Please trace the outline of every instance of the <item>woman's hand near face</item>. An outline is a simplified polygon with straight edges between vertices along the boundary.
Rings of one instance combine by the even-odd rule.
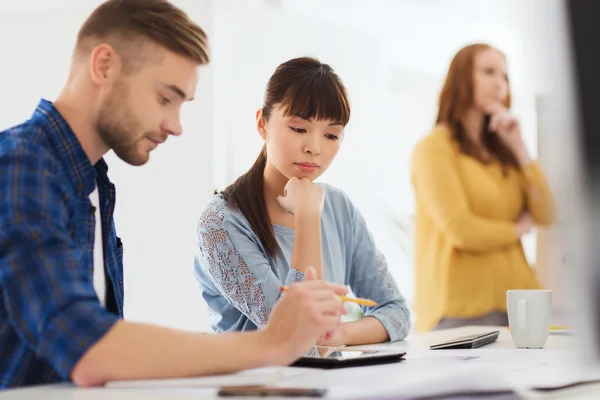
[[[307,178],[299,179],[293,176],[284,187],[284,196],[278,196],[277,200],[281,207],[289,213],[296,216],[320,216],[323,210],[325,193],[323,189],[316,184],[312,182]]]
[[[530,164],[532,160],[528,151],[522,139],[520,123],[518,119],[505,107],[501,104],[496,104],[488,107],[487,112],[491,117],[489,128],[491,132],[495,132],[500,139],[514,155],[520,166],[524,166]]]
[[[323,275],[322,260],[321,235],[321,215],[324,205],[325,191],[307,178],[298,179],[294,177],[289,180],[284,189],[284,195],[276,198],[281,207],[289,213],[294,215],[294,246],[292,257],[291,267],[300,272],[304,272],[309,265],[314,266],[318,279],[322,279]]]
[[[495,132],[509,149],[513,151],[523,144],[520,125],[519,121],[507,108],[500,104],[489,106],[487,111],[491,118],[489,127],[490,131]]]

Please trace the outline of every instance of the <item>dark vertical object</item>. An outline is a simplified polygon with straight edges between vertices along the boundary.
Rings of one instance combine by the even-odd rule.
[[[576,92],[579,108],[581,150],[584,157],[584,166],[587,177],[587,183],[591,185],[591,189],[596,193],[600,188],[600,25],[597,20],[600,13],[600,0],[568,0],[566,4],[571,43],[573,50]]]
[[[588,306],[591,310],[587,316],[589,325],[593,333],[592,339],[596,342],[591,348],[595,350],[594,358],[600,361],[599,347],[600,349],[600,244],[600,167],[600,25],[597,18],[600,13],[600,0],[567,0],[565,4],[567,13],[567,20],[573,57],[575,92],[578,108],[580,153],[583,157],[582,164],[583,168],[585,188],[589,197],[587,210],[590,227],[586,234],[591,235],[591,243],[595,243],[589,251],[589,273],[588,278],[593,282],[589,300],[593,303]]]

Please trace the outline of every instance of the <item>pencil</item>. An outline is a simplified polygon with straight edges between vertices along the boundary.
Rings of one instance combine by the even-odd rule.
[[[374,307],[378,306],[378,303],[374,301],[369,299],[359,298],[353,298],[341,295],[339,296],[338,296],[342,301],[347,302],[352,302],[357,304],[366,306],[370,307]],[[281,291],[284,291],[288,289],[288,287],[284,285],[285,286],[281,286]]]
[[[561,330],[572,330],[573,328],[568,326],[556,325],[551,325],[549,328],[550,331]],[[507,329],[510,330],[510,328],[508,325]]]
[[[572,330],[573,328],[569,326],[557,325],[552,325],[551,327],[550,325],[550,330]]]

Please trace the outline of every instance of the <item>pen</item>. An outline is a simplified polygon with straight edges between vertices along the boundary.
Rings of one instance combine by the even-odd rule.
[[[370,307],[374,307],[378,306],[378,303],[374,301],[369,299],[357,298],[353,298],[341,295],[339,296],[338,296],[342,301],[347,302],[352,302],[357,304],[366,306]],[[284,285],[285,286],[281,286],[281,291],[284,291],[288,289],[288,287]]]
[[[568,326],[556,325],[551,325],[549,328],[550,331],[561,330],[572,330],[573,328]],[[508,325],[507,329],[510,330],[510,328]]]

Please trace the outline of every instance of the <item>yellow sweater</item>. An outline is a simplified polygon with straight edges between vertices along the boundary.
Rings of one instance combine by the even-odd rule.
[[[417,145],[412,157],[412,177],[416,198],[416,243],[415,262],[417,330],[422,331],[432,330],[442,317],[467,318],[478,317],[493,311],[506,311],[506,291],[510,289],[529,289],[541,287],[534,272],[528,264],[516,228],[516,222],[524,209],[528,210],[538,225],[546,225],[554,222],[555,210],[553,197],[544,175],[536,162],[520,170],[509,168],[507,176],[503,176],[501,164],[497,163],[484,164],[460,152],[458,145],[451,137],[450,132],[442,126],[437,127]]]

